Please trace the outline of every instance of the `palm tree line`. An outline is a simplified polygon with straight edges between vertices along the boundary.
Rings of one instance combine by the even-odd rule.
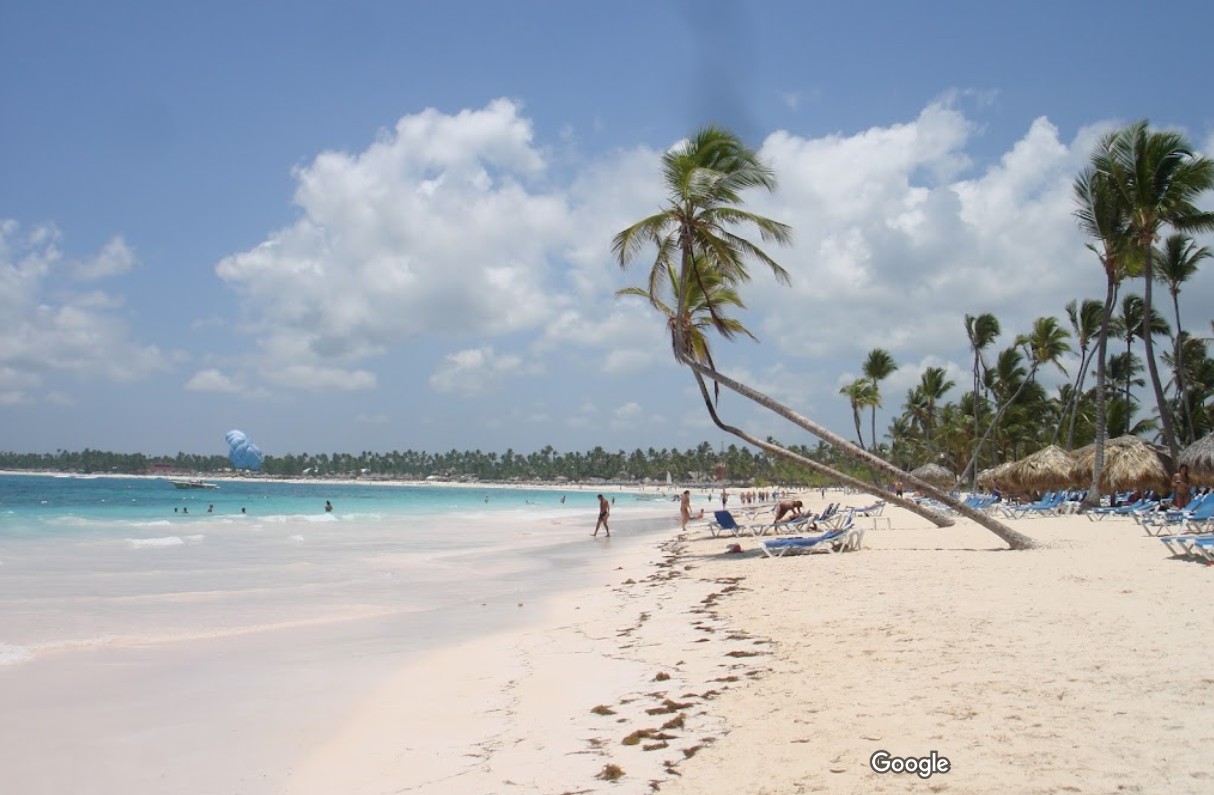
[[[706,441],[690,449],[656,448],[609,451],[600,446],[586,451],[559,452],[549,444],[530,453],[453,450],[442,453],[410,450],[378,452],[266,455],[261,472],[274,477],[390,478],[418,480],[433,476],[458,480],[551,482],[601,480],[624,483],[665,482],[668,472],[674,483],[685,484],[724,482],[751,485],[831,485],[834,481],[745,446],[729,445],[714,447]],[[177,472],[210,475],[231,471],[228,455],[181,453],[171,456],[86,449],[79,451],[58,450],[54,453],[0,452],[0,469],[13,471],[133,474],[148,474],[167,469]],[[825,462],[833,460],[830,449],[822,445],[813,448],[793,447],[801,456]]]
[[[1031,330],[988,361],[989,349],[1001,332],[994,314],[966,315],[964,325],[973,355],[972,386],[957,403],[939,404],[943,370],[927,367],[887,430],[888,445],[879,446],[875,433],[869,439],[873,448],[903,467],[924,460],[944,462],[971,482],[977,468],[1016,458],[1054,442],[1070,449],[1122,435],[1149,436],[1163,444],[1174,461],[1180,449],[1214,430],[1214,361],[1208,351],[1209,338],[1193,334],[1183,327],[1181,308],[1183,286],[1212,253],[1187,234],[1214,229],[1214,215],[1196,208],[1193,201],[1214,187],[1214,167],[1175,132],[1152,132],[1145,121],[1106,134],[1094,150],[1091,163],[1075,180],[1076,219],[1105,275],[1105,299],[1072,300],[1065,306],[1070,331],[1054,318],[1038,318]],[[1039,369],[1049,364],[1066,375],[1063,354],[1076,354],[1079,359],[1071,376],[1052,395],[1035,383]],[[843,388],[853,403],[877,400],[875,383],[864,377]],[[1154,287],[1166,287],[1171,318],[1166,318],[1156,303]],[[1149,385],[1154,400],[1145,406],[1137,393]],[[1141,294],[1121,292],[1126,283],[1141,285]],[[1095,368],[1096,384],[1088,387],[1088,377]],[[1163,352],[1157,356],[1156,340],[1163,342]],[[1168,369],[1166,380],[1159,370],[1160,362]]]

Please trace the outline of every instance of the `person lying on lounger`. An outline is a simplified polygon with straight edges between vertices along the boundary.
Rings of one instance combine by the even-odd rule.
[[[786,519],[789,520],[799,518],[803,515],[803,503],[799,500],[785,500],[778,503],[773,522],[779,522]]]

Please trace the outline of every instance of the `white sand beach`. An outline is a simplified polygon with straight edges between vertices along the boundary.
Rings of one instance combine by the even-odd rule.
[[[738,793],[945,791],[973,793],[1126,792],[1205,793],[1214,785],[1208,760],[1214,745],[1214,675],[1207,673],[1207,644],[1214,622],[1208,601],[1212,570],[1175,558],[1129,521],[1072,516],[1018,520],[1014,525],[1043,544],[1037,551],[1010,552],[990,533],[964,520],[944,530],[895,508],[856,553],[766,559],[754,538],[740,538],[743,554],[724,554],[731,540],[710,538],[699,526],[658,553],[638,548],[620,559],[609,580],[553,606],[530,629],[477,641],[421,660],[365,704],[289,778],[287,792],[615,792]],[[876,774],[868,760],[879,749],[900,757],[947,756],[951,769],[924,781],[912,775]],[[443,751],[422,755],[412,749],[433,748],[438,737]],[[621,778],[600,778],[611,765]]]
[[[524,620],[412,658],[398,670],[341,686],[343,696],[259,764],[265,774],[246,791],[316,795],[336,793],[591,793],[744,793],[949,791],[971,793],[1134,792],[1205,793],[1214,788],[1214,675],[1207,672],[1207,641],[1214,627],[1208,596],[1214,569],[1178,559],[1128,520],[1090,521],[1082,516],[1024,519],[1011,524],[1042,544],[1042,549],[1011,553],[992,534],[963,519],[943,530],[904,510],[886,509],[889,526],[866,519],[865,549],[845,554],[766,558],[754,538],[710,538],[702,521],[653,541],[585,538],[587,553],[599,555],[602,565],[586,571],[583,587],[541,602],[510,605]],[[929,778],[873,772],[868,761],[880,749],[898,757],[946,756],[951,768]],[[247,757],[270,741],[249,736]],[[805,495],[812,509],[825,502],[817,492]],[[867,495],[849,495],[844,501],[869,503]],[[724,552],[735,541],[742,554]]]

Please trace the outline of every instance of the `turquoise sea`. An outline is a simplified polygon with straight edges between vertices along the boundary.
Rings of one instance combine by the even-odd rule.
[[[0,475],[0,695],[1,791],[28,793],[275,793],[274,777],[370,689],[419,655],[535,619],[527,608],[578,590],[591,572],[610,570],[613,554],[639,544],[653,545],[677,525],[677,505],[658,492],[613,493],[612,538],[590,538],[597,514],[596,488],[548,490],[483,486],[419,486],[217,480],[218,489],[179,490],[163,479]]]

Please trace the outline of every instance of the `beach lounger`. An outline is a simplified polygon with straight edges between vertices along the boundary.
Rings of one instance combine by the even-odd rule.
[[[1191,557],[1208,560],[1214,563],[1214,534],[1186,534],[1158,536],[1159,540],[1165,544],[1173,555],[1179,557]]]
[[[1008,518],[1017,519],[1029,516],[1037,516],[1055,513],[1057,509],[1066,499],[1066,492],[1050,492],[1043,496],[1041,500],[1029,504],[1007,505],[1004,509],[1004,513]]]
[[[715,520],[709,523],[708,528],[713,537],[718,537],[727,533],[736,537],[748,531],[756,535],[761,535],[762,524],[739,525],[731,513],[727,510],[714,511]]]
[[[768,557],[779,557],[789,554],[812,553],[834,553],[859,550],[863,542],[864,530],[854,526],[854,512],[848,511],[840,525],[816,536],[768,539],[761,542],[761,548]]]
[[[1085,514],[1090,521],[1099,521],[1108,516],[1131,516],[1137,512],[1150,510],[1159,504],[1154,500],[1143,498],[1132,503],[1110,507],[1098,507],[1087,510]]]
[[[761,542],[761,548],[768,557],[779,557],[789,554],[795,554],[814,551],[830,551],[835,540],[842,542],[847,534],[848,530],[838,529],[833,529],[816,536],[805,536],[767,539]]]
[[[1133,517],[1144,529],[1148,535],[1159,536],[1178,527],[1189,527],[1191,532],[1198,532],[1214,518],[1214,500],[1205,499],[1183,510],[1149,511],[1137,514]]]
[[[1208,563],[1214,563],[1214,536],[1210,535],[1203,535],[1196,538],[1191,548],[1190,553],[1197,557],[1203,559]]]

